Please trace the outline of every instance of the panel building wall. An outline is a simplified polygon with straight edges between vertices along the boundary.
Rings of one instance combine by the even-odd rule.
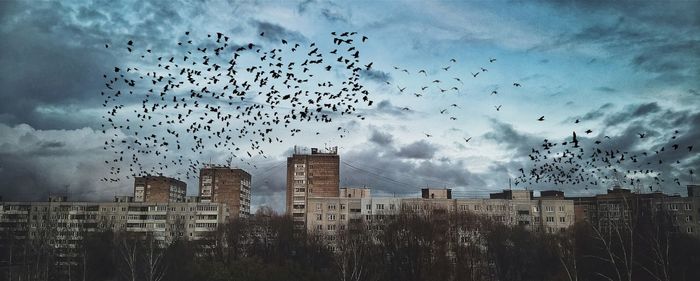
[[[251,175],[242,169],[233,169],[225,167],[209,165],[200,170],[199,197],[202,202],[207,202],[224,203],[229,209],[230,219],[242,217],[244,218],[250,216],[251,198]]]
[[[325,152],[320,151],[316,148],[312,148],[310,153],[303,152],[299,149],[295,148],[294,154],[287,159],[287,181],[286,204],[287,214],[291,214],[296,227],[300,229],[305,229],[308,204],[307,199],[310,197],[339,197],[340,193],[339,185],[340,181],[339,172],[340,162],[336,147]]]
[[[177,239],[188,240],[199,240],[205,238],[227,220],[228,215],[224,204],[193,202],[148,203],[144,202],[133,202],[132,197],[120,197],[111,202],[68,202],[64,199],[58,200],[53,199],[45,202],[0,202],[0,252],[4,251],[14,243],[28,239],[41,239],[49,242],[56,250],[59,257],[70,258],[72,253],[83,238],[84,233],[103,231],[123,232],[138,235],[150,235],[162,244],[169,244]],[[71,263],[71,260],[58,260],[59,264]]]
[[[147,176],[143,177],[134,177],[134,202],[152,202],[156,203],[177,202],[182,202],[185,200],[187,187],[185,183],[176,179],[162,176]]]

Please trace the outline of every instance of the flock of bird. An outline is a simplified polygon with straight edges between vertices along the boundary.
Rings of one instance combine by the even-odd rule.
[[[470,72],[465,74],[460,72],[457,67],[458,63],[456,59],[451,58],[447,65],[436,70],[422,69],[411,70],[397,66],[393,66],[394,71],[398,72],[396,76],[412,81],[416,81],[421,85],[414,89],[409,89],[408,86],[402,86],[395,82],[399,95],[411,94],[416,98],[429,99],[433,104],[437,101],[433,98],[437,94],[463,94],[465,91],[465,82],[469,82],[468,79],[477,79],[484,76],[489,71],[485,66],[481,66],[474,72]],[[443,105],[437,112],[442,116],[446,116],[446,119],[452,121],[458,121],[458,117],[454,113],[465,110],[466,109],[456,103],[452,103]],[[489,92],[483,94],[490,96],[499,94],[499,86],[494,86]],[[488,61],[484,60],[484,64],[493,64],[497,62],[497,58],[488,58]],[[520,82],[513,82],[511,87],[516,88],[523,87]],[[494,105],[495,112],[501,111],[502,104]],[[433,138],[434,134],[423,132],[423,135],[427,138]],[[401,111],[414,111],[409,107],[401,107]],[[464,142],[468,143],[473,137],[463,137]],[[390,86],[392,82],[387,80],[383,82]],[[539,121],[543,121],[545,117],[541,117]]]
[[[130,40],[115,49],[133,57],[136,66],[117,66],[112,73],[104,74],[105,90],[101,92],[107,112],[103,117],[102,133],[109,135],[109,141],[104,142],[104,149],[112,152],[113,158],[104,160],[110,167],[110,175],[101,181],[118,182],[124,172],[133,177],[151,174],[159,174],[170,167],[187,167],[177,176],[188,178],[197,176],[201,162],[183,157],[185,150],[199,154],[210,149],[225,150],[233,157],[241,158],[258,156],[267,157],[261,147],[263,143],[283,142],[278,129],[286,130],[292,136],[301,132],[299,124],[303,122],[332,123],[336,118],[348,116],[364,120],[366,117],[359,113],[358,107],[373,105],[370,93],[360,80],[360,72],[371,69],[372,64],[361,61],[359,47],[369,39],[354,32],[331,32],[333,51],[324,51],[316,43],[292,42],[285,39],[272,43],[269,48],[253,43],[238,45],[223,33],[208,34],[199,44],[193,33],[185,32],[183,39],[165,52],[152,51],[150,43]],[[341,138],[349,131],[339,126],[336,131]],[[272,41],[260,32],[261,41]],[[105,48],[115,48],[106,43]]]
[[[184,152],[202,153],[209,150],[224,151],[256,168],[250,161],[253,156],[267,157],[261,146],[266,143],[283,143],[279,129],[293,136],[301,133],[300,123],[317,122],[319,126],[334,122],[337,118],[347,116],[366,120],[357,107],[374,105],[369,90],[362,84],[361,73],[372,70],[373,62],[361,62],[359,47],[369,39],[354,32],[331,32],[333,51],[324,51],[317,43],[292,42],[282,39],[266,48],[253,42],[240,46],[223,33],[207,34],[200,43],[186,31],[183,39],[163,54],[152,50],[148,42],[129,41],[117,48],[126,48],[126,55],[136,56],[135,66],[117,66],[112,73],[104,74],[105,84],[103,107],[107,109],[101,131],[111,138],[104,143],[104,149],[112,152],[113,158],[104,160],[110,167],[110,175],[102,181],[118,182],[125,171],[132,177],[161,173],[171,167],[183,167],[177,176],[187,178],[196,177],[202,162],[184,157]],[[597,186],[609,181],[637,186],[645,179],[651,179],[650,189],[666,181],[660,171],[669,152],[685,149],[692,153],[693,145],[674,143],[651,152],[643,151],[626,151],[614,148],[614,139],[610,137],[580,139],[574,131],[570,140],[553,142],[546,139],[528,155],[530,168],[521,168],[515,184],[540,184]],[[452,59],[438,70],[410,69],[393,66],[395,72],[421,85],[413,89],[388,80],[384,82],[400,94],[429,99],[436,94],[461,93],[467,80],[486,76],[489,70],[483,65],[475,71],[463,74],[456,70],[457,59]],[[463,105],[452,103],[440,107],[438,114],[456,122],[457,118],[451,111],[463,110]],[[349,131],[339,125],[335,130],[342,139]],[[500,88],[496,87],[482,95],[498,96]],[[484,65],[494,65],[497,59],[488,57]],[[497,113],[503,110],[502,104],[492,106]],[[512,88],[522,88],[521,82],[512,82]],[[532,121],[544,122],[546,116],[542,116]],[[680,132],[674,131],[671,141],[676,139]],[[425,138],[432,138],[433,134],[424,132]],[[681,185],[676,174],[672,181]],[[462,137],[466,144],[473,137]],[[401,111],[413,111],[408,107],[402,107]],[[594,130],[586,129],[585,134],[590,135]],[[644,138],[646,133],[638,133],[639,138]],[[264,32],[258,35],[266,40]]]
[[[658,146],[650,151],[616,148],[616,137],[607,136],[579,139],[574,130],[571,139],[558,142],[553,142],[545,139],[540,147],[532,148],[528,156],[530,163],[530,169],[519,168],[520,175],[516,179],[515,184],[540,184],[547,183],[556,185],[583,186],[586,191],[591,187],[625,186],[639,188],[648,188],[650,192],[666,186],[667,180],[672,180],[677,186],[681,186],[679,175],[672,173],[668,167],[681,165],[681,155],[693,153],[693,145],[678,143],[679,130],[674,130],[665,141],[665,145]],[[634,138],[642,139],[646,138],[646,133],[638,133]],[[586,129],[586,136],[594,132],[590,129]],[[691,178],[693,169],[686,170]],[[579,119],[574,122],[579,124]]]

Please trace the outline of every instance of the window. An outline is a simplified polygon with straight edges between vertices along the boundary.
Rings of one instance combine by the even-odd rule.
[[[372,208],[371,207],[372,205],[371,204],[367,204],[366,207],[367,210],[371,210]]]
[[[334,214],[328,214],[327,219],[330,221],[332,221],[336,219],[336,215]]]
[[[389,207],[390,210],[394,210],[395,208],[395,204],[390,204]]]
[[[533,212],[536,213],[540,211],[540,208],[538,206],[534,206],[533,208]]]
[[[332,225],[327,225],[327,230],[336,230],[336,225],[334,224],[330,224]]]
[[[321,221],[322,219],[322,214],[316,214],[316,219],[317,221]]]
[[[566,222],[565,217],[560,217],[560,220],[559,221],[563,223]]]
[[[686,203],[685,206],[685,210],[692,210],[692,205],[688,203]]]
[[[559,206],[559,210],[560,212],[564,212],[565,211],[565,207],[563,206]]]
[[[340,216],[340,220],[345,220],[346,219],[346,215],[342,214]]]
[[[545,206],[545,211],[548,212],[554,212],[554,207],[552,206]]]
[[[384,204],[376,204],[376,209],[379,210],[383,210],[384,208]]]
[[[554,217],[549,216],[547,217],[546,218],[546,222],[554,222]]]
[[[328,210],[336,210],[336,205],[334,204],[328,204]]]
[[[323,230],[323,225],[317,225],[316,228],[318,230]]]
[[[321,210],[322,208],[322,204],[320,203],[316,203],[316,210]]]
[[[687,227],[687,233],[693,233],[693,227]]]
[[[340,210],[345,210],[346,209],[346,205],[344,204],[340,204]]]
[[[686,222],[691,222],[692,220],[692,216],[688,215],[686,218]]]

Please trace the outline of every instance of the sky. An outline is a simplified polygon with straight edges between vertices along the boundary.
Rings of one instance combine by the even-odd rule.
[[[253,174],[253,209],[266,205],[281,211],[284,205],[286,159],[295,145],[307,147],[338,146],[341,159],[341,186],[370,186],[375,194],[387,196],[415,196],[423,186],[452,188],[458,196],[482,196],[508,187],[520,170],[534,166],[528,154],[544,140],[565,141],[575,130],[584,141],[607,139],[606,148],[633,152],[654,151],[678,143],[683,149],[658,156],[667,161],[656,167],[669,180],[655,188],[671,194],[685,194],[684,185],[692,182],[688,172],[700,168],[700,30],[700,2],[696,1],[552,1],[309,1],[0,1],[0,195],[7,200],[42,200],[51,193],[68,192],[74,200],[110,200],[112,196],[130,194],[133,182],[127,179],[117,182],[100,182],[110,171],[104,160],[112,156],[102,146],[110,137],[101,133],[105,112],[100,92],[106,90],[102,76],[117,66],[153,67],[120,49],[129,39],[169,55],[188,30],[196,38],[222,31],[239,44],[253,42],[264,47],[279,47],[281,39],[332,49],[331,32],[355,31],[369,38],[359,47],[364,61],[373,62],[371,70],[363,71],[362,84],[370,90],[374,104],[357,109],[368,118],[335,118],[332,125],[294,124],[303,132],[292,136],[285,130],[273,133],[284,142],[263,145],[266,157],[238,158],[232,164]],[[611,181],[587,189],[574,185],[533,184],[522,186],[536,190],[559,189],[570,195],[587,195],[604,192]],[[204,154],[182,152],[183,158],[205,162],[222,163],[230,156],[225,150],[211,147]],[[197,193],[197,180],[185,179],[191,196]],[[171,167],[162,174],[176,176],[183,168]],[[343,139],[334,129],[337,125],[346,129]],[[125,106],[139,106],[138,100],[130,100]],[[610,174],[608,170],[598,173],[601,178]],[[684,147],[694,145],[692,152]]]

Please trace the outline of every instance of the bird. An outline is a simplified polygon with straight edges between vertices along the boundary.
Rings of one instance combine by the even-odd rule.
[[[544,116],[542,116],[538,118],[537,121],[544,121],[545,120]]]
[[[467,143],[473,138],[471,137],[467,138],[463,138],[466,143]]]
[[[517,87],[521,87],[521,84],[516,82],[517,83],[513,83],[513,86]]]
[[[500,109],[502,105],[497,105],[499,106],[494,106],[496,110],[496,111],[500,111]]]
[[[184,166],[187,178],[196,173],[200,161],[184,159],[182,155],[174,156],[171,152],[187,149],[198,154],[209,149],[231,151],[239,160],[242,156],[267,158],[260,144],[284,141],[281,137],[285,128],[291,136],[302,132],[298,127],[302,122],[334,122],[342,117],[356,117],[364,120],[365,116],[356,112],[360,104],[371,106],[373,102],[369,91],[359,78],[361,66],[370,68],[373,62],[361,59],[359,48],[352,41],[353,32],[344,32],[334,38],[335,45],[349,45],[346,57],[322,50],[312,41],[303,64],[291,59],[291,53],[301,46],[299,42],[289,49],[274,47],[264,48],[253,41],[233,49],[229,44],[229,37],[219,31],[214,36],[207,34],[199,41],[192,39],[172,43],[179,47],[172,50],[149,48],[140,52],[132,39],[127,42],[129,54],[153,59],[152,70],[145,74],[132,66],[122,64],[115,66],[112,75],[104,75],[106,89],[99,94],[105,99],[102,105],[110,110],[103,116],[102,133],[109,134],[109,129],[122,130],[127,137],[122,138],[115,134],[103,147],[117,157],[104,160],[109,166],[110,177],[103,177],[104,181],[115,182],[119,180],[117,176],[125,172],[121,164],[129,160],[128,177],[149,174],[160,174],[174,165]],[[313,75],[320,71],[334,68],[349,70],[341,83],[331,83]],[[125,106],[127,99],[138,96],[142,90],[141,105],[132,111]],[[213,56],[222,57],[230,50],[232,59],[227,62],[213,59]],[[338,137],[343,138],[349,130],[338,127]],[[241,161],[257,169],[254,163],[242,159]],[[287,38],[281,38],[282,46],[290,43]],[[182,96],[179,92],[185,88],[191,89]],[[182,141],[185,137],[192,140],[192,144]],[[247,55],[251,60],[238,59]],[[328,59],[328,55],[335,55],[334,59]],[[106,43],[105,49],[112,50]],[[192,55],[195,51],[202,55]],[[162,55],[171,52],[175,54]]]
[[[492,63],[496,61],[496,59],[494,58],[489,58],[489,62]]]

